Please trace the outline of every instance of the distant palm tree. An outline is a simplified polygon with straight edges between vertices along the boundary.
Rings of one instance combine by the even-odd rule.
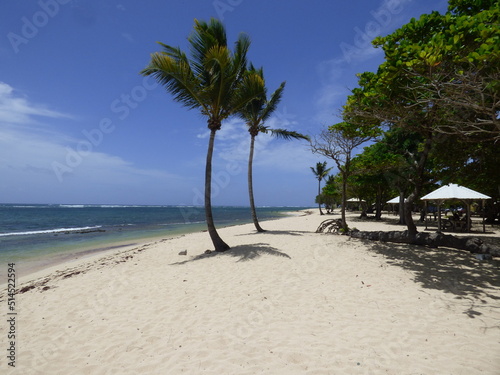
[[[332,168],[326,168],[327,163],[326,161],[322,163],[320,162],[316,163],[316,168],[310,167],[313,173],[316,177],[318,180],[318,195],[322,194],[321,193],[321,180],[326,177],[328,173]],[[319,210],[321,215],[324,215],[321,208],[321,203],[317,203],[319,204]]]
[[[195,20],[194,30],[188,39],[190,46],[191,59],[179,48],[160,43],[164,51],[151,54],[150,64],[140,72],[146,76],[151,75],[173,95],[174,99],[190,109],[197,109],[206,117],[210,134],[207,154],[205,176],[205,212],[208,230],[216,251],[225,251],[230,248],[219,236],[215,227],[212,214],[211,195],[212,156],[216,132],[221,128],[222,121],[234,114],[251,100],[257,96],[262,86],[261,78],[255,74],[248,74],[246,55],[250,45],[249,37],[241,33],[235,44],[234,53],[228,48],[225,28],[219,20],[212,18],[209,23],[202,21]]]
[[[249,69],[249,74],[256,74],[260,76],[262,80],[261,94],[251,101],[237,113],[246,122],[251,139],[250,142],[250,148],[248,164],[248,185],[250,205],[253,222],[258,232],[264,232],[259,223],[256,213],[253,190],[253,161],[255,137],[260,133],[269,133],[273,136],[287,140],[294,139],[302,139],[309,140],[309,137],[293,131],[289,131],[285,129],[271,129],[263,125],[265,121],[269,119],[272,114],[276,109],[279,102],[280,102],[285,85],[285,82],[282,82],[278,89],[271,94],[269,101],[267,98],[267,91],[263,74],[263,68],[255,69],[252,64]]]

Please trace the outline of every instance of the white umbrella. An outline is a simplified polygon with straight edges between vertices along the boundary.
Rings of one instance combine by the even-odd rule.
[[[455,199],[465,201],[467,209],[467,217],[470,217],[469,201],[492,199],[488,196],[457,184],[449,184],[443,186],[432,192],[422,197],[421,200],[430,201],[437,201],[438,209],[438,232],[441,228],[441,218],[439,206],[441,205],[444,200],[450,200]],[[467,224],[467,230],[471,230],[468,222]],[[483,231],[485,231],[484,222],[484,217],[483,220]]]
[[[480,193],[468,188],[455,184],[449,184],[443,186],[421,198],[421,200],[447,200],[451,199],[470,200],[480,200],[491,199],[491,197]]]
[[[388,204],[399,204],[400,202],[400,197],[398,197],[400,196],[396,197],[386,202]],[[407,200],[405,197],[404,202],[407,202]]]

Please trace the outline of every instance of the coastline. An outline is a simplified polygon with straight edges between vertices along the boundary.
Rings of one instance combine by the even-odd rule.
[[[33,254],[26,255],[22,253],[18,256],[9,257],[5,256],[0,257],[0,264],[5,263],[18,263],[17,275],[24,280],[29,278],[31,274],[43,273],[43,269],[64,268],[66,263],[70,266],[75,262],[82,258],[83,259],[95,254],[100,254],[105,255],[111,251],[119,251],[127,248],[131,246],[138,246],[159,240],[202,231],[206,230],[206,224],[203,222],[186,222],[188,223],[171,225],[169,229],[151,231],[147,229],[145,232],[135,231],[130,233],[118,232],[114,235],[110,236],[106,233],[101,238],[90,236],[96,231],[88,231],[89,238],[84,238],[75,243],[68,242],[54,243],[52,248],[45,246],[47,249],[34,256],[39,251],[32,251]],[[7,270],[3,266],[0,270],[0,289],[5,287],[7,282],[6,274]],[[241,222],[218,224],[217,227],[222,228],[251,222],[251,217]],[[284,216],[293,215],[294,211],[283,211],[279,213]],[[263,222],[277,218],[262,218]],[[66,233],[54,233],[57,235],[63,235]],[[83,231],[78,230],[78,233],[83,234]],[[202,209],[196,207],[197,212]],[[192,207],[187,207],[187,209],[195,209]],[[83,207],[81,204],[76,207]],[[106,232],[100,229],[99,232]]]
[[[73,246],[62,251],[50,255],[45,254],[38,258],[34,257],[28,260],[24,260],[18,263],[22,264],[22,271],[18,273],[21,279],[28,282],[33,276],[32,275],[44,274],[45,270],[62,269],[70,267],[82,260],[97,258],[106,256],[113,253],[119,253],[123,251],[127,251],[128,248],[146,245],[155,241],[167,238],[171,238],[201,231],[201,226],[198,227],[175,231],[169,231],[163,235],[158,234],[138,237],[134,237],[127,239],[108,239],[99,241],[93,245],[85,245]],[[0,289],[6,286],[6,279],[4,270],[0,270]]]
[[[17,295],[19,340],[16,348],[18,369],[6,368],[5,373],[98,374],[114,373],[127,374],[145,373],[236,374],[270,373],[275,374],[410,374],[415,373],[496,374],[500,368],[500,312],[496,307],[500,298],[500,284],[497,262],[481,262],[466,252],[360,241],[344,236],[313,233],[325,218],[311,208],[308,213],[263,222],[265,233],[256,233],[252,223],[221,228],[219,232],[232,248],[224,253],[204,254],[211,245],[208,233],[198,232],[107,251],[40,273],[19,287],[30,287]],[[351,224],[362,230],[400,228],[387,222],[355,221]],[[6,323],[0,325],[0,335],[5,345]],[[0,304],[6,305],[3,291]]]

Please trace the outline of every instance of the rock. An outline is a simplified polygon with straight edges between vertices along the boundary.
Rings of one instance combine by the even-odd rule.
[[[492,258],[491,254],[475,254],[476,259],[481,260],[491,260]]]
[[[372,232],[368,231],[354,231],[350,233],[352,238],[362,239],[375,241],[399,243],[411,243],[416,245],[427,246],[432,248],[443,247],[454,248],[464,250],[481,255],[494,256],[500,256],[500,247],[494,245],[486,244],[479,238],[475,237],[461,237],[439,233],[434,233],[418,232],[413,242],[409,239],[407,231]]]
[[[180,255],[187,255],[187,250],[184,250],[178,253]]]

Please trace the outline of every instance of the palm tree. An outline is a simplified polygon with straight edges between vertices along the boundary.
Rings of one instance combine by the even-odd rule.
[[[246,122],[251,139],[250,142],[250,149],[248,163],[248,185],[250,205],[253,222],[258,232],[264,232],[258,221],[255,207],[253,189],[253,165],[254,145],[256,136],[260,133],[269,133],[273,136],[287,140],[294,139],[304,139],[309,140],[309,137],[296,132],[283,129],[271,129],[263,125],[269,118],[276,109],[279,102],[280,102],[285,85],[285,82],[282,82],[278,89],[273,92],[268,100],[262,68],[256,69],[251,65],[249,69],[249,74],[256,74],[261,77],[262,81],[261,94],[250,102],[239,111],[238,115]]]
[[[234,53],[228,48],[225,28],[219,20],[212,18],[209,23],[202,21],[195,20],[194,30],[188,38],[190,46],[190,58],[179,48],[160,43],[164,50],[152,54],[150,64],[140,72],[146,76],[152,75],[173,96],[174,100],[191,109],[197,109],[206,117],[210,135],[206,160],[205,179],[205,212],[208,231],[216,251],[225,251],[230,248],[220,237],[214,225],[211,203],[211,189],[212,159],[214,143],[216,132],[221,129],[222,121],[234,114],[256,96],[262,84],[261,79],[258,75],[247,73],[247,62],[246,55],[250,45],[249,37],[241,33],[235,44]]]
[[[328,173],[332,168],[326,168],[327,163],[326,161],[322,163],[320,162],[316,163],[316,168],[310,167],[313,173],[316,177],[318,180],[318,195],[322,194],[321,193],[321,180],[326,177]],[[324,216],[324,214],[321,209],[321,203],[318,203],[319,207],[320,214]]]

